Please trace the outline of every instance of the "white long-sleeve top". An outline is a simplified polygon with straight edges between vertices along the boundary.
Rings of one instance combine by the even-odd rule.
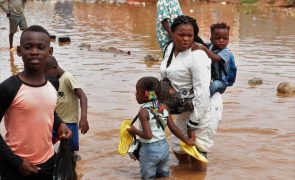
[[[167,62],[171,52],[173,46],[172,42],[167,48],[165,55],[161,64],[160,69],[162,80],[165,76],[170,80],[173,87],[178,91],[183,88],[190,90],[192,87],[195,96],[193,100],[194,110],[190,114],[190,119],[187,124],[192,128],[197,129],[200,121],[204,119],[208,118],[210,107],[210,93],[209,88],[211,77],[211,61],[205,52],[201,50],[192,51],[191,49],[181,52],[175,57],[174,53],[170,66],[166,69]]]

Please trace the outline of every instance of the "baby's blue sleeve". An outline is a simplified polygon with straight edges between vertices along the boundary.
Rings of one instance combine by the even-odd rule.
[[[217,53],[218,56],[220,56],[224,63],[225,64],[229,64],[230,59],[231,55],[231,53],[228,48],[226,48]]]

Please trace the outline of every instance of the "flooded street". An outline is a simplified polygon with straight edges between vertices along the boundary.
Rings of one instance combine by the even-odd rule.
[[[205,179],[295,179],[295,96],[287,97],[277,96],[276,89],[279,83],[285,81],[295,83],[295,20],[294,11],[281,8],[269,8],[252,5],[243,5],[212,3],[198,3],[190,1],[180,1],[183,12],[197,19],[200,30],[199,34],[204,40],[209,41],[210,24],[223,21],[230,25],[230,40],[229,47],[234,55],[238,66],[237,80],[234,87],[229,87],[223,95],[224,103],[223,118],[219,126],[214,145],[208,156],[209,164],[206,172],[195,172],[184,166],[178,165],[176,159],[171,150],[171,175],[168,179],[184,179],[188,180]],[[144,61],[144,56],[149,53],[160,56],[160,52],[156,38],[156,1],[152,0],[147,3],[112,3],[88,1],[83,2],[63,1],[28,1],[25,13],[28,25],[38,24],[43,26],[52,34],[58,37],[68,36],[72,39],[70,44],[61,45],[56,41],[51,44],[54,49],[54,54],[62,68],[74,74],[88,98],[89,107],[88,112],[90,131],[85,135],[81,135],[80,153],[82,160],[78,162],[77,168],[80,179],[114,179],[123,180],[140,178],[139,169],[139,163],[132,160],[127,156],[123,157],[117,154],[117,148],[119,141],[119,128],[122,121],[126,118],[134,118],[139,108],[135,98],[135,85],[138,79],[143,76],[151,76],[160,77],[160,61],[154,62]],[[0,82],[23,69],[22,60],[15,52],[9,54],[8,32],[9,34],[8,21],[4,13],[0,10]],[[255,87],[248,85],[248,80],[254,77],[263,78],[263,84]],[[19,43],[20,31],[14,37],[14,47]],[[118,51],[109,51],[111,47],[115,47]]]

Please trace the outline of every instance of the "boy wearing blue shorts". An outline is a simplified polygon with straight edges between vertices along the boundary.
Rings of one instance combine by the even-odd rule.
[[[62,119],[73,132],[73,136],[70,142],[70,147],[75,156],[75,160],[79,160],[81,156],[78,156],[79,146],[79,128],[82,134],[86,134],[89,129],[87,118],[87,98],[85,94],[72,74],[60,68],[54,56],[50,56],[47,60],[47,63],[45,72],[48,77],[53,77],[58,78],[59,83],[58,92],[58,98],[57,102],[56,111],[61,119]],[[79,120],[79,99],[80,103],[81,112],[80,121]]]

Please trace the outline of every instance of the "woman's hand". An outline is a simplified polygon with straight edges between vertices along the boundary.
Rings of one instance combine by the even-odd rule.
[[[184,142],[187,144],[192,146],[195,145],[195,138],[196,140],[195,131],[193,130],[188,130],[187,134],[188,132],[188,137],[187,142]]]
[[[192,136],[187,139],[187,143],[186,141],[185,143],[191,146],[195,145],[195,139],[196,139],[195,135]]]
[[[194,43],[192,46],[192,51],[199,50],[204,50],[204,46],[202,44]]]

